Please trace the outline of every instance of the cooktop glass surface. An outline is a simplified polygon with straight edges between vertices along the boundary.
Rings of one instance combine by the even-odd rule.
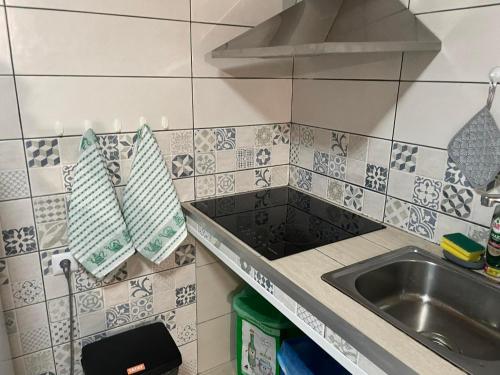
[[[384,226],[351,212],[295,190],[287,187],[283,187],[196,202],[192,205],[268,259],[273,260],[304,251],[385,228]]]

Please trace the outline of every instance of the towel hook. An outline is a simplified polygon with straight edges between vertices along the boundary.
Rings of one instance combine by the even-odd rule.
[[[146,125],[147,121],[145,117],[141,116],[139,120],[139,124],[141,128],[143,126]]]
[[[86,131],[92,128],[91,123],[91,121],[89,120],[84,120],[84,127],[85,131]]]
[[[62,137],[64,134],[64,127],[61,121],[57,120],[56,122],[55,120],[55,132],[57,136]]]
[[[498,84],[500,81],[500,66],[499,66],[492,69],[489,74],[489,90],[487,102],[487,108],[490,110],[495,96],[496,88]]]
[[[115,119],[114,124],[114,128],[116,133],[121,133],[122,129],[122,124],[120,120],[119,119]]]
[[[167,130],[169,126],[168,119],[166,116],[162,116],[161,119],[161,124],[163,129],[166,130]]]

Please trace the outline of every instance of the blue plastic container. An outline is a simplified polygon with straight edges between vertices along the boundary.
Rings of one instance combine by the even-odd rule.
[[[351,374],[345,369],[319,346],[307,337],[299,337],[293,339],[285,340],[282,345],[278,354],[278,361],[283,374],[286,375],[326,375]]]

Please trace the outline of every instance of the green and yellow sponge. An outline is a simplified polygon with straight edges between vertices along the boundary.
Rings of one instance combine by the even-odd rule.
[[[465,261],[471,262],[478,261],[484,253],[485,249],[483,246],[464,235],[460,233],[451,233],[443,236],[441,240],[440,246],[446,251],[459,258]]]

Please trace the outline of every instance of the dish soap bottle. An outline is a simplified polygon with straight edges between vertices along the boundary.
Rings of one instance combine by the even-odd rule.
[[[497,205],[492,219],[490,236],[486,252],[486,261],[485,272],[489,275],[500,279],[500,205]]]

